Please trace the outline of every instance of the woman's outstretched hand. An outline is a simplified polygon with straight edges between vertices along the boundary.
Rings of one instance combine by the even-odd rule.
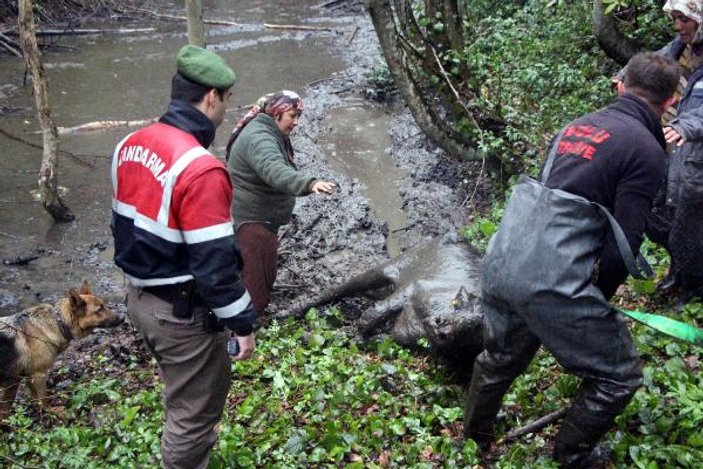
[[[311,192],[316,194],[323,193],[329,195],[331,195],[336,187],[334,183],[326,181],[315,180],[312,184],[310,188]]]

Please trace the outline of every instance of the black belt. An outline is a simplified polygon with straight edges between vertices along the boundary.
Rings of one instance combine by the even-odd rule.
[[[150,294],[155,296],[164,301],[171,303],[176,290],[175,285],[159,285],[155,286],[142,287],[142,291]]]
[[[174,284],[164,285],[147,286],[142,288],[142,291],[155,296],[163,301],[173,304],[176,299],[186,299],[194,295],[195,297],[193,303],[197,305],[204,305],[202,299],[195,289],[195,282],[191,280],[187,282]]]

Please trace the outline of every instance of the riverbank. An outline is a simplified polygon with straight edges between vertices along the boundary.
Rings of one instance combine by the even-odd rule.
[[[273,298],[273,310],[280,308],[293,296],[315,293],[324,286],[338,283],[387,259],[386,238],[397,233],[390,233],[386,224],[374,218],[359,184],[343,175],[331,173],[323,151],[316,143],[329,131],[324,124],[325,117],[364,97],[379,96],[371,77],[382,57],[375,33],[369,19],[363,14],[356,14],[353,40],[339,40],[338,49],[348,66],[344,71],[309,88],[306,92],[306,108],[302,122],[293,139],[296,150],[300,149],[302,168],[338,182],[340,188],[332,198],[308,197],[299,199],[296,210],[297,224],[284,230],[281,245],[281,267],[277,284],[287,286],[300,285],[301,289],[277,289]],[[383,106],[391,116],[388,131],[390,145],[387,152],[394,162],[407,176],[391,183],[400,195],[407,225],[398,230],[401,249],[405,250],[425,237],[441,235],[460,228],[469,222],[474,211],[485,209],[490,196],[484,173],[479,163],[463,163],[450,159],[426,137],[415,123],[409,111],[396,95],[390,95],[388,100],[373,106]]]
[[[271,310],[275,311],[296,296],[314,293],[325,286],[337,283],[388,258],[387,238],[393,235],[402,251],[426,236],[435,236],[460,227],[468,220],[473,209],[485,205],[487,192],[480,165],[460,163],[450,160],[428,140],[414,123],[409,112],[395,95],[381,103],[364,100],[369,96],[379,96],[373,76],[381,61],[381,55],[374,30],[359,1],[331,3],[329,8],[319,8],[318,22],[322,24],[344,24],[343,33],[329,34],[334,40],[334,55],[344,60],[343,70],[316,81],[302,91],[305,98],[305,111],[300,126],[292,136],[300,169],[320,178],[334,180],[340,186],[332,197],[312,196],[299,199],[294,222],[281,230],[280,268]],[[105,213],[92,227],[86,219],[55,230],[62,239],[60,244],[48,246],[25,239],[20,250],[2,256],[9,263],[19,257],[39,257],[29,265],[3,265],[0,313],[10,314],[12,310],[28,304],[30,294],[37,301],[53,301],[67,286],[58,280],[67,273],[63,266],[70,265],[69,277],[89,272],[95,291],[120,304],[125,286],[111,259],[111,239],[108,228],[109,213]],[[388,190],[399,194],[407,224],[390,233],[387,223],[375,217],[372,203],[366,198],[364,183],[332,170],[327,150],[322,144],[332,131],[329,117],[352,103],[360,102],[385,110],[389,115],[387,155],[406,176],[401,179],[388,181]],[[63,244],[68,232],[75,232],[76,245]],[[136,27],[149,26],[150,17],[144,17]],[[24,236],[11,230],[3,230],[8,237]],[[219,129],[220,141],[227,130]],[[362,141],[366,136],[360,134],[353,137]],[[62,65],[78,67],[77,63]]]
[[[334,53],[346,63],[344,69],[312,84],[304,90],[305,110],[300,126],[292,136],[300,170],[337,182],[339,188],[332,197],[312,196],[299,199],[294,222],[281,230],[279,275],[273,292],[271,310],[276,311],[298,296],[312,294],[329,285],[338,283],[389,258],[385,240],[390,233],[386,223],[374,217],[362,183],[331,169],[325,148],[320,144],[330,132],[328,117],[351,102],[356,103],[368,96],[376,96],[370,78],[381,57],[375,33],[359,2],[353,1],[320,9],[320,22],[345,24],[349,33],[336,35]],[[436,236],[461,227],[469,218],[472,209],[482,206],[487,192],[480,165],[460,163],[450,160],[423,135],[402,103],[393,98],[383,103],[367,103],[374,106],[382,106],[390,115],[388,155],[408,175],[401,180],[389,182],[389,190],[398,190],[408,223],[398,234],[401,249],[405,249],[427,236]],[[69,276],[90,273],[94,291],[110,300],[115,308],[124,311],[124,285],[111,259],[112,242],[106,222],[103,226],[89,226],[79,220],[70,229],[81,231],[86,241],[73,249],[50,248],[37,244],[26,254],[38,254],[41,269],[19,265],[3,266],[0,308],[9,314],[32,297],[37,301],[51,302],[71,285],[64,285],[65,266],[70,265]],[[135,355],[143,365],[149,358],[129,325],[125,324],[118,330],[97,334],[72,347],[58,361],[53,382],[60,389],[85,371],[82,367],[93,354],[106,354],[111,357],[108,372],[119,374],[120,367],[133,364]],[[362,300],[350,300],[341,306],[350,326],[364,304]],[[30,272],[42,273],[39,278]]]

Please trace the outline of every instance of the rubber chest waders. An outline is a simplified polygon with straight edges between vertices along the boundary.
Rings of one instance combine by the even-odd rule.
[[[545,164],[540,182],[523,175],[513,191],[498,232],[491,241],[483,265],[484,291],[502,298],[508,297],[517,304],[525,304],[542,295],[555,295],[565,299],[589,296],[595,304],[608,305],[599,290],[591,281],[607,223],[612,230],[619,250],[630,274],[637,278],[652,277],[652,270],[641,255],[633,256],[621,227],[606,208],[599,204],[561,190],[547,188],[544,184],[551,171],[560,137],[555,142]],[[703,345],[703,331],[697,327],[659,315],[638,311],[617,310],[622,313],[664,334],[697,345]],[[534,236],[542,231],[543,236]]]
[[[526,304],[544,295],[565,300],[586,296],[596,303],[608,305],[599,289],[591,282],[608,224],[612,230],[619,249],[630,273],[639,279],[651,274],[651,269],[640,255],[635,259],[620,226],[605,207],[581,197],[562,190],[546,188],[545,184],[552,167],[561,136],[555,141],[547,159],[540,182],[523,175],[514,189],[504,213],[503,220],[497,233],[490,241],[483,265],[483,290],[518,306]]]

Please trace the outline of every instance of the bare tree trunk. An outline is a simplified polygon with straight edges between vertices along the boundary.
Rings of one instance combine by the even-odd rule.
[[[205,47],[205,39],[203,22],[202,5],[201,0],[186,0],[187,19],[188,39],[189,44],[201,47]]]
[[[43,135],[43,154],[42,163],[39,175],[39,190],[42,203],[47,212],[58,222],[68,222],[75,218],[71,211],[63,203],[58,194],[57,172],[58,162],[58,135],[57,128],[51,114],[51,107],[46,77],[36,40],[34,19],[31,0],[19,0],[19,8],[18,23],[20,43],[24,52],[25,62],[31,74],[38,116]]]
[[[594,33],[598,43],[607,56],[622,65],[626,64],[632,56],[636,54],[640,48],[636,42],[623,34],[617,27],[613,15],[605,15],[605,7],[602,0],[593,0],[593,15]]]
[[[479,160],[483,157],[473,149],[462,144],[450,136],[451,130],[442,127],[441,123],[447,121],[432,116],[429,110],[433,108],[425,102],[422,91],[415,81],[416,75],[406,64],[407,59],[400,45],[400,40],[389,0],[366,0],[365,4],[371,18],[390,72],[413,116],[418,125],[425,134],[454,158],[466,160]]]
[[[464,46],[464,41],[462,29],[462,22],[458,4],[456,0],[444,0],[444,12],[448,38],[450,42],[450,47],[455,50],[461,51]]]

